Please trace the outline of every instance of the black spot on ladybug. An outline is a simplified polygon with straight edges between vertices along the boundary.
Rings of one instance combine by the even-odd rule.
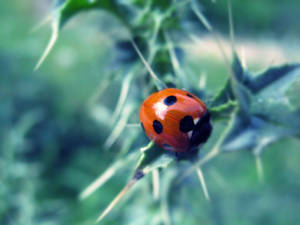
[[[210,122],[210,114],[207,110],[206,112],[200,119],[195,126],[194,130],[193,131],[192,136],[190,140],[191,146],[197,146],[202,143],[205,143],[210,136],[212,131],[212,126]]]
[[[145,130],[143,123],[140,123],[140,124],[142,128],[144,132]]]
[[[185,116],[184,118],[180,120],[180,125],[179,127],[180,131],[183,131],[181,132],[186,133],[192,130],[193,130],[194,126],[194,124],[193,117],[191,116]]]
[[[162,133],[163,129],[163,127],[161,123],[157,120],[154,120],[153,123],[153,127],[154,131],[158,134]]]
[[[164,99],[164,104],[168,106],[173,105],[175,102],[176,104],[177,98],[175,96],[171,95],[172,96],[168,96],[168,97]]]
[[[195,97],[193,96],[192,95],[188,93],[187,96],[193,98]]]

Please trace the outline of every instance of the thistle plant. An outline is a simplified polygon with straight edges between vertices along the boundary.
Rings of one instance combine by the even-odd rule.
[[[143,182],[145,176],[151,176],[152,187],[154,199],[159,202],[161,213],[160,217],[153,216],[153,224],[171,224],[172,212],[169,207],[171,189],[183,183],[191,173],[196,173],[199,178],[204,194],[208,200],[213,197],[209,195],[209,188],[205,184],[202,166],[225,152],[250,151],[255,158],[259,178],[263,180],[263,164],[260,157],[268,145],[278,142],[287,137],[299,138],[300,122],[300,110],[290,102],[290,89],[300,77],[300,64],[285,64],[280,66],[267,68],[264,72],[254,73],[245,68],[242,64],[238,53],[235,48],[233,21],[230,2],[228,0],[228,9],[231,50],[230,57],[225,50],[219,35],[204,14],[198,1],[177,1],[173,0],[163,1],[150,0],[144,1],[135,0],[129,1],[111,0],[65,0],[55,2],[51,18],[53,32],[49,44],[36,67],[40,67],[44,61],[57,40],[63,27],[77,14],[92,10],[101,10],[106,12],[117,19],[122,27],[127,31],[126,38],[115,43],[116,55],[115,62],[104,76],[108,78],[99,85],[99,90],[91,98],[86,106],[92,116],[102,107],[98,100],[110,84],[121,80],[121,87],[118,100],[115,105],[115,109],[111,114],[110,126],[111,133],[103,144],[106,149],[110,149],[114,145],[119,146],[120,150],[109,168],[105,171],[80,194],[80,199],[84,200],[92,194],[127,165],[132,164],[136,165],[128,182],[107,208],[102,211],[97,221],[101,221],[123,196],[138,182]],[[145,98],[154,92],[165,87],[174,87],[188,90],[203,99],[212,114],[213,126],[218,128],[218,133],[214,131],[212,136],[205,145],[201,147],[200,153],[191,164],[186,165],[167,154],[152,142],[147,143],[142,130],[139,126],[138,115],[139,106]],[[190,71],[185,71],[185,61],[180,37],[194,35],[193,30],[188,28],[187,24],[201,24],[214,40],[224,58],[226,80],[225,85],[219,88],[219,92],[213,93],[204,86],[196,85],[191,80]],[[184,170],[179,168],[180,164],[184,164]],[[159,180],[163,176],[163,183]],[[201,79],[198,73],[197,80]]]

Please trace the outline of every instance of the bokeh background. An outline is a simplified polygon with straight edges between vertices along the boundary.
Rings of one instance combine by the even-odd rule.
[[[20,1],[14,0],[0,2],[0,181],[0,224],[7,225],[93,224],[96,217],[125,184],[131,174],[133,165],[129,165],[118,172],[116,176],[85,201],[78,201],[78,194],[110,165],[122,147],[122,142],[118,142],[106,151],[103,146],[111,132],[110,114],[116,106],[122,79],[109,84],[97,101],[98,107],[96,112],[90,110],[89,105],[101,85],[109,79],[104,74],[113,67],[116,54],[115,42],[127,33],[114,18],[105,12],[93,11],[76,16],[64,27],[54,48],[39,70],[32,71],[47,44],[51,33],[50,25],[35,27],[50,14],[52,4],[50,0],[32,1]],[[296,224],[300,219],[299,140],[287,138],[280,142],[269,146],[262,156],[264,171],[264,182],[260,182],[257,176],[254,155],[246,151],[222,154],[204,167],[204,172],[211,197],[211,202],[206,201],[196,177],[191,176],[186,182],[176,188],[167,191],[163,189],[161,194],[169,197],[172,224],[196,225],[201,224],[213,225],[234,224],[242,225],[259,224]],[[273,65],[300,61],[300,53],[299,1],[251,0],[247,1],[233,1],[236,45],[240,54],[250,70],[259,71]],[[207,74],[207,88],[216,91],[225,80],[226,70],[219,52],[213,40],[206,33],[194,31],[192,43],[189,39],[182,43],[185,57],[185,66],[197,74]],[[107,224],[160,224],[160,203],[153,200],[151,185],[151,177],[146,177],[116,208],[102,223]],[[219,0],[216,5],[211,1],[203,1],[204,12],[221,35],[225,46],[229,46],[228,41],[227,10]],[[163,178],[162,185],[167,188],[174,171],[180,169],[181,164],[172,166]],[[136,148],[148,142],[142,135],[131,148]],[[300,93],[292,98],[295,105],[299,106]],[[126,132],[122,132],[121,138],[126,140]]]

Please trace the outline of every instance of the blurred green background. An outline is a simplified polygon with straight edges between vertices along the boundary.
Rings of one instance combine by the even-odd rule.
[[[39,70],[34,72],[33,69],[46,45],[51,33],[49,25],[34,29],[51,11],[51,1],[20,1],[15,0],[0,2],[0,122],[0,224],[40,225],[61,224],[93,224],[96,217],[121,189],[131,175],[133,164],[119,171],[115,177],[85,201],[78,201],[78,194],[109,166],[122,147],[122,142],[117,142],[107,151],[102,147],[112,129],[109,119],[110,114],[115,108],[121,81],[112,82],[105,90],[98,102],[98,112],[93,112],[89,107],[89,103],[103,82],[110,79],[104,75],[112,68],[112,62],[116,54],[114,43],[118,38],[126,37],[125,31],[115,19],[106,13],[98,11],[89,12],[75,17],[64,28],[55,47]],[[253,155],[245,151],[222,155],[205,166],[204,171],[212,202],[206,202],[196,177],[192,176],[184,183],[167,191],[168,184],[175,171],[186,167],[184,163],[166,169],[170,171],[162,175],[162,191],[169,199],[172,224],[185,224],[189,225],[204,224],[218,225],[229,224],[245,225],[256,224],[296,224],[300,219],[299,140],[288,138],[281,142],[269,146],[262,156],[265,181],[259,183]],[[300,61],[299,41],[300,29],[298,25],[300,2],[296,0],[283,1],[259,0],[249,1],[233,1],[233,7],[237,46],[240,54],[244,55],[248,68],[255,71],[283,63]],[[153,200],[151,188],[151,177],[146,177],[132,192],[101,224],[160,224],[160,203]],[[207,89],[216,90],[224,81],[225,67],[218,51],[209,37],[202,35],[197,42],[186,41],[182,45],[185,51],[186,62],[184,66],[198,74],[207,73]],[[224,44],[227,45],[227,11],[221,0],[215,4],[210,1],[203,1],[204,12],[224,38]],[[140,147],[147,142],[143,135],[132,148]],[[126,139],[126,131],[120,138]]]

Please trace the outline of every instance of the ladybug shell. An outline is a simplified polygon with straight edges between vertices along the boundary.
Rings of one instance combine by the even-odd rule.
[[[145,100],[140,108],[139,116],[140,118],[141,124],[147,136],[163,149],[174,152],[186,152],[202,143],[206,142],[211,133],[212,129],[210,122],[210,115],[204,103],[194,95],[186,91],[173,88],[168,88],[155,93],[154,93]]]

